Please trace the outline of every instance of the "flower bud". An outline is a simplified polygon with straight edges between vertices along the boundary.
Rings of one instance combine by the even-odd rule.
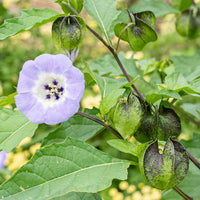
[[[178,116],[174,110],[170,108],[167,108],[163,106],[162,105],[159,111],[159,120],[158,125],[157,136],[158,140],[164,140],[164,141],[168,140],[169,137],[177,138],[181,131],[181,122]]]
[[[60,17],[55,20],[52,27],[52,37],[54,44],[55,45],[57,49],[64,48],[64,49],[69,57],[71,55],[76,58],[78,52],[77,52],[84,38],[86,27],[85,23],[80,17],[74,16],[68,16],[66,17]],[[73,61],[76,59],[72,58],[74,59]]]
[[[116,130],[121,134],[124,139],[126,139],[134,134],[140,124],[140,122],[142,114],[142,108],[139,100],[137,96],[136,96],[131,92],[129,95],[127,100],[122,100],[118,103],[114,109],[112,116],[113,125]]]
[[[183,145],[177,141],[173,140],[169,138],[166,143],[163,151],[161,155],[159,152],[158,144],[157,140],[147,146],[143,146],[147,144],[148,143],[142,144],[143,151],[141,151],[141,154],[139,160],[140,169],[142,174],[148,183],[154,187],[158,189],[165,190],[167,190],[175,186],[181,182],[187,174],[189,166],[189,159],[185,149]]]

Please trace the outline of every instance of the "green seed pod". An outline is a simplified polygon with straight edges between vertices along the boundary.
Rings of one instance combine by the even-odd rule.
[[[199,8],[195,15],[194,10],[190,9],[186,9],[188,10],[185,10],[177,17],[176,22],[176,29],[179,34],[184,37],[187,37],[191,39],[194,39],[200,36],[200,10]]]
[[[142,145],[143,151],[139,152],[141,153],[139,160],[140,171],[148,183],[154,187],[158,189],[165,190],[167,190],[175,186],[181,182],[187,174],[189,166],[189,159],[185,149],[183,145],[177,141],[173,140],[169,138],[166,143],[163,151],[161,155],[159,152],[158,144],[157,140],[145,147],[143,143]]]
[[[156,117],[153,115],[148,111],[149,112],[145,112],[142,117],[140,126],[139,127],[135,133],[134,134],[134,138],[135,136],[136,140],[142,143],[144,143],[152,140],[155,139],[156,135]]]
[[[177,138],[181,131],[181,122],[178,116],[174,110],[170,108],[167,108],[163,106],[161,106],[159,113],[158,125],[157,136],[158,140],[164,140],[164,141],[168,140],[169,137]]]
[[[63,46],[66,50],[70,51],[74,49],[79,47],[83,40],[85,34],[86,28],[85,22],[79,17],[75,16],[68,16],[66,17],[60,17],[53,23],[52,30],[52,37],[56,47],[59,49]]]
[[[139,100],[137,96],[136,96],[131,92],[128,97],[127,101],[120,101],[113,110],[111,119],[112,118],[114,128],[121,134],[124,139],[126,139],[134,134],[140,124],[140,122],[142,115],[142,108]]]

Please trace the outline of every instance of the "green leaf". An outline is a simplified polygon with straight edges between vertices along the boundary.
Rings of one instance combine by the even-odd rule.
[[[180,107],[185,111],[190,114],[194,116],[195,117],[200,120],[200,103],[195,104],[193,103],[183,103]]]
[[[172,5],[174,8],[179,10],[182,11],[188,8],[192,5],[192,1],[190,0],[172,0]]]
[[[91,193],[75,192],[71,192],[63,196],[59,197],[52,198],[51,200],[100,200],[102,199],[99,194]]]
[[[111,108],[115,106],[118,100],[119,96],[123,94],[124,90],[125,89],[117,89],[110,92],[110,93],[103,98],[100,104],[100,110],[101,114],[105,115],[106,114],[108,113]]]
[[[47,8],[43,9],[38,9],[32,8],[34,9],[25,9],[21,11],[21,16],[19,17],[14,18],[5,20],[4,24],[0,26],[0,40],[3,40],[11,36],[15,35],[19,33],[42,25],[55,20],[58,17],[63,15],[59,13],[58,12]]]
[[[178,72],[182,73],[185,79],[189,81],[191,81],[198,77],[200,77],[200,62],[199,64],[200,56],[200,50],[198,49],[195,53],[194,55],[190,56],[183,55],[177,56],[172,56],[172,59],[174,63],[175,67],[175,71]]]
[[[124,140],[114,139],[107,141],[108,144],[113,147],[117,149],[122,152],[131,154],[135,156],[138,156],[138,152],[137,145],[134,143],[129,142]]]
[[[101,93],[101,97],[103,98],[112,91],[116,89],[122,88],[120,87],[128,82],[127,81],[125,78],[119,78],[115,79],[107,77],[99,76],[98,74],[94,73],[95,77],[96,77],[97,83],[99,87]]]
[[[6,105],[10,104],[14,104],[15,102],[14,96],[17,95],[17,92],[14,93],[7,96],[0,97],[0,107],[6,106]]]
[[[60,127],[59,127],[48,135],[44,140],[42,144],[43,146],[46,145],[50,144],[54,142],[58,143],[59,142],[63,142],[67,136],[69,136],[76,139],[84,141],[86,141],[95,135],[103,130],[104,128],[103,126],[85,117],[77,115],[75,115],[72,117],[67,121],[62,123]],[[96,109],[91,110],[87,109],[86,108],[85,113],[95,116],[99,111]]]
[[[184,91],[185,92],[189,94],[200,94],[200,88],[196,87],[191,84],[188,83],[181,73],[175,72],[176,73],[169,74],[165,79],[165,83],[163,84],[158,84],[161,88],[175,91],[176,92]]]
[[[188,174],[182,183],[181,183],[177,186],[188,195],[192,197],[195,200],[199,199],[200,195],[200,183],[199,185],[200,175],[199,170],[191,161],[189,169]],[[186,141],[181,140],[181,142],[189,153],[193,155],[200,163],[200,153],[199,149],[200,139],[200,135],[198,134],[194,134],[194,136],[192,140]],[[162,200],[182,200],[182,199],[174,190],[170,190],[163,193],[163,195]]]
[[[112,77],[117,76],[124,76],[124,75],[121,70],[116,61],[112,55],[107,55],[95,61],[90,62],[89,65],[92,71],[97,72],[101,75],[103,76],[107,75]],[[120,52],[118,56],[129,76],[133,78],[140,74],[139,70],[138,70],[134,61],[133,57],[129,58],[131,59],[126,59],[125,56],[126,55],[122,52]]]
[[[132,86],[132,84],[140,78],[139,74],[138,76],[137,76],[131,81],[121,86],[120,88],[128,88]]]
[[[152,11],[155,15],[156,17],[160,17],[170,13],[179,13],[179,11],[171,7],[165,2],[150,0],[151,1],[145,0],[141,0],[139,4],[135,5],[134,4],[131,8],[131,11],[135,13],[143,11]]]
[[[82,67],[82,72],[84,73],[84,77],[86,82],[86,84],[90,86],[90,85],[94,85],[96,83],[96,79],[88,63],[84,61],[83,60]]]
[[[108,0],[110,1],[104,0],[100,0],[102,1],[96,0],[85,0],[84,5],[87,11],[93,18],[98,24],[103,31],[107,41],[111,45],[110,35],[111,33],[111,27],[112,23],[117,17],[120,13],[120,12],[116,10],[116,8],[117,0]]]
[[[60,4],[60,7],[61,5],[63,11],[68,14],[73,15],[74,15],[74,13],[69,6],[63,4],[62,2],[64,2],[71,6],[72,7],[79,13],[81,12],[83,5],[84,0],[56,0],[55,2]]]
[[[27,119],[22,113],[16,110],[13,110],[4,108],[0,108],[0,149],[7,150],[5,151],[9,152],[20,143],[22,139],[29,136],[32,137],[35,131],[38,126],[37,124],[34,124]]]
[[[0,197],[6,200],[17,200],[26,199],[43,200],[50,199],[54,197],[61,196],[73,191],[76,192],[87,192],[94,193],[102,190],[110,186],[114,178],[123,180],[127,178],[127,169],[130,163],[127,161],[114,158],[81,141],[73,139],[68,137],[62,144],[53,144],[40,149],[28,163],[19,170],[7,181],[0,187]]]
[[[134,51],[138,51],[142,50],[142,48],[148,43],[157,40],[157,36],[155,31],[147,24],[143,21],[141,19],[137,18],[136,21],[136,25],[134,26],[130,26],[127,30],[129,43],[131,47]]]
[[[154,103],[159,100],[165,98],[170,98],[179,99],[180,101],[181,97],[177,92],[176,92],[169,90],[164,89],[159,91],[158,91],[151,94],[146,97],[146,101],[153,104]]]

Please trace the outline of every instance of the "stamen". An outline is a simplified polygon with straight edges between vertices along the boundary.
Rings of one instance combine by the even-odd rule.
[[[62,87],[58,88],[58,81],[54,80],[51,82],[54,84],[49,83],[49,84],[44,85],[44,89],[46,90],[47,96],[46,94],[46,99],[58,100],[60,99],[60,95],[63,95],[64,88]]]
[[[58,92],[63,92],[64,90],[63,86],[62,88],[61,86],[59,89],[58,87]]]
[[[60,98],[58,94],[56,92],[55,94],[56,100],[58,100]]]
[[[50,94],[47,94],[46,97],[46,99],[50,99],[51,98]]]
[[[48,85],[44,85],[44,89],[47,90],[49,90],[49,86]]]
[[[55,79],[52,83],[55,85],[59,84],[58,83]]]

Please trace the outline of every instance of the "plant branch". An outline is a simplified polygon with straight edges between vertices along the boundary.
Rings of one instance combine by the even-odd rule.
[[[102,121],[92,116],[82,112],[78,111],[76,114],[80,115],[87,118],[100,124],[105,127],[118,137],[118,138],[123,140],[122,136],[114,129],[110,126],[106,124]]]
[[[177,106],[172,105],[173,108],[182,115],[186,118],[191,121],[195,124],[200,127],[200,122],[197,121],[191,117],[183,111],[176,107]]]
[[[172,188],[181,196],[186,200],[193,200],[193,198],[188,196],[188,195],[184,193],[181,189],[176,186]]]
[[[194,0],[191,0],[194,7],[196,7],[196,4]]]
[[[186,149],[186,152],[189,158],[196,166],[196,167],[200,169],[200,163],[189,153]]]
[[[129,76],[126,71],[117,54],[113,48],[109,45],[107,43],[103,38],[90,27],[86,24],[87,29],[92,32],[95,36],[96,37],[104,44],[113,55],[117,62],[121,70],[128,81],[131,82],[131,78]],[[132,87],[138,95],[144,102],[145,100],[143,96],[139,91],[135,85],[133,84],[132,83]],[[79,15],[79,13],[71,6],[64,2],[62,2],[63,4],[67,6],[77,15]]]
[[[194,123],[198,126],[200,127],[200,122],[197,121],[184,112],[178,108],[176,106],[172,105],[173,108],[182,115],[186,118]],[[186,152],[189,158],[197,167],[198,168],[200,169],[200,164],[186,149]]]

